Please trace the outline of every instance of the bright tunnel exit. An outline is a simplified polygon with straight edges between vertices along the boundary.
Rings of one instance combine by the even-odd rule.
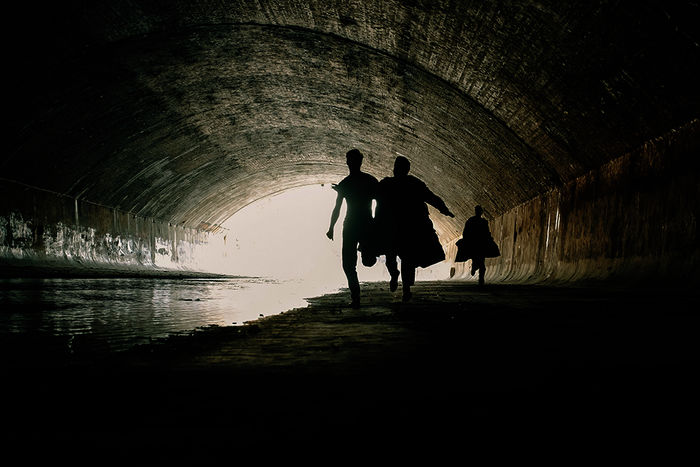
[[[239,276],[252,276],[303,283],[306,290],[324,293],[348,286],[341,264],[342,229],[346,208],[344,202],[335,229],[334,241],[329,240],[326,235],[337,193],[332,189],[330,184],[306,186],[287,190],[252,203],[239,211],[221,225],[224,229],[225,239],[220,247],[208,249],[206,262],[200,262],[200,266],[209,271]],[[360,282],[389,281],[389,275],[386,270],[384,257],[380,257],[376,264],[370,268],[363,266],[358,256],[357,269]],[[447,264],[441,263],[425,270],[418,269],[416,279],[448,278]]]
[[[307,186],[291,189],[256,201],[243,208],[222,224],[225,238],[221,246],[209,249],[206,253],[206,261],[200,261],[200,267],[208,271],[240,276],[252,276],[304,283],[305,288],[323,293],[347,286],[341,263],[342,225],[346,209],[344,204],[335,227],[335,236],[332,242],[326,236],[336,195],[330,184]],[[361,281],[372,281],[389,280],[382,261],[371,268],[364,267],[358,259],[358,276]]]

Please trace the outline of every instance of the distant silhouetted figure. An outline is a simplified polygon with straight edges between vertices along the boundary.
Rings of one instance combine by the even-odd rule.
[[[362,253],[364,266],[372,266],[376,261],[376,257],[366,248],[362,248],[370,238],[372,226],[372,200],[376,198],[378,180],[371,175],[360,171],[364,155],[358,150],[352,149],[346,153],[346,160],[350,174],[339,183],[332,186],[338,193],[335,205],[331,215],[330,226],[326,235],[329,239],[333,240],[333,233],[335,224],[338,219],[343,199],[346,201],[347,209],[343,225],[342,240],[342,267],[347,278],[352,300],[351,306],[360,307],[360,287],[356,269],[358,246]]]
[[[375,215],[377,236],[377,254],[386,254],[386,266],[390,275],[390,290],[395,291],[398,287],[399,271],[397,265],[397,255],[401,260],[401,270],[404,301],[411,299],[410,287],[414,284],[416,267],[427,267],[444,260],[445,255],[433,226],[426,203],[433,206],[446,216],[454,217],[441,198],[430,191],[424,182],[409,174],[410,163],[407,158],[400,156],[395,159],[394,177],[386,177],[379,182],[379,190]]]
[[[493,240],[488,225],[488,221],[481,217],[483,213],[482,207],[478,205],[475,208],[475,215],[466,220],[464,228],[462,238],[457,241],[458,252],[455,261],[459,262],[471,259],[471,275],[473,276],[478,269],[479,274],[478,278],[480,286],[484,284],[485,264],[485,257],[495,257],[501,255],[498,247]]]

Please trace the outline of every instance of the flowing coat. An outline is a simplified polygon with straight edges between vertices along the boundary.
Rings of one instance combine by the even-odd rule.
[[[430,219],[427,203],[444,213],[450,213],[443,200],[429,190],[425,183],[410,174],[392,177],[386,177],[379,182],[377,205],[375,212],[375,228],[378,254],[398,254],[402,261],[415,266],[428,267],[445,259],[444,251]]]
[[[493,239],[489,229],[487,220],[478,216],[471,216],[465,223],[462,238],[456,242],[458,249],[455,261],[460,262],[475,258],[483,258],[500,256],[499,248]]]

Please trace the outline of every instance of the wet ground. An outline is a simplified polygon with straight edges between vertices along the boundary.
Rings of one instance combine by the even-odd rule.
[[[699,410],[700,292],[691,289],[493,284],[480,288],[474,282],[419,282],[411,302],[405,303],[383,283],[364,284],[362,308],[348,308],[346,292],[311,299],[309,306],[236,327],[214,327],[108,356],[59,359],[44,363],[23,360],[22,355],[4,356],[5,426],[9,428],[5,439],[29,439],[84,443],[90,446],[142,448],[278,445],[292,441],[296,446],[338,444],[345,446],[400,446],[404,456],[416,448],[463,452],[488,444],[513,446],[514,441],[549,451],[566,445],[575,450],[614,446],[619,449],[659,448],[661,440],[673,441],[673,453],[696,442]]]
[[[136,345],[159,340],[173,334],[187,334],[200,327],[238,325],[307,304],[305,297],[338,291],[339,287],[321,286],[301,280],[287,280],[257,277],[179,277],[175,276],[151,277],[107,277],[24,278],[20,279],[0,278],[0,355],[22,355],[25,361],[32,357],[39,363],[68,358],[91,358],[126,350]]]

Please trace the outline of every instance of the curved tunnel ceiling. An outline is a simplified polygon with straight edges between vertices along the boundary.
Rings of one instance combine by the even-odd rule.
[[[438,231],[456,232],[476,202],[496,216],[697,116],[699,95],[695,81],[700,48],[694,28],[699,8],[690,2],[668,7],[659,2],[590,2],[332,1],[277,1],[245,2],[79,2],[55,11],[19,12],[9,39],[20,46],[9,52],[13,73],[9,110],[13,116],[9,146],[0,163],[2,177],[128,211],[190,226],[219,223],[252,201],[289,188],[313,183],[338,182],[347,172],[343,154],[354,146],[366,153],[365,169],[379,178],[390,174],[394,156],[404,154],[413,162],[412,172],[424,180],[458,215],[455,220],[438,219]]]

